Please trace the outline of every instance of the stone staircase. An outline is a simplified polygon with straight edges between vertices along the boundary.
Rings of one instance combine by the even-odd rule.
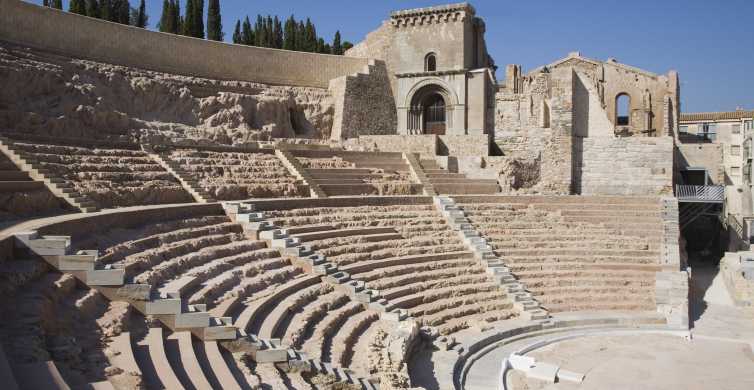
[[[412,153],[403,153],[403,158],[409,166],[412,175],[414,179],[422,185],[424,195],[429,196],[436,196],[437,194],[431,182],[425,173],[417,155]]]
[[[55,176],[52,172],[41,167],[38,161],[24,152],[15,147],[13,141],[4,137],[0,137],[0,151],[22,171],[30,178],[37,182],[41,182],[56,196],[63,199],[72,206],[84,213],[95,212],[99,210],[96,204],[87,197],[76,191],[72,185],[62,178]]]
[[[311,197],[316,198],[324,198],[328,196],[320,187],[307,171],[290,151],[278,149],[275,152],[276,155],[292,175],[309,187]]]
[[[487,273],[503,286],[505,291],[514,298],[514,306],[523,318],[533,320],[546,319],[550,315],[540,305],[511,272],[501,258],[494,253],[492,248],[487,242],[473,227],[463,211],[457,206],[452,198],[444,196],[439,196],[434,198],[435,205],[440,212],[447,219],[449,224],[458,234],[477,259],[485,266]]]
[[[473,179],[467,178],[465,174],[459,173],[453,173],[446,169],[441,168],[435,160],[425,159],[421,159],[420,164],[426,178],[426,184],[429,184],[437,194],[489,194],[487,195],[495,194],[501,191],[496,179]]]
[[[184,189],[199,203],[212,203],[216,202],[212,195],[200,186],[196,180],[195,180],[176,163],[172,161],[169,157],[163,155],[155,152],[149,146],[143,146],[143,149],[148,153],[151,158],[176,178]]]

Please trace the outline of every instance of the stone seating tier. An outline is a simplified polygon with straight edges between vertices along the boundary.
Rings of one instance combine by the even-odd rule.
[[[655,273],[659,271],[662,223],[658,199],[593,198],[557,197],[551,202],[545,203],[536,198],[500,198],[479,198],[469,197],[470,201],[458,203],[469,221],[486,239],[491,248],[539,303],[550,312],[588,310],[654,310]]]

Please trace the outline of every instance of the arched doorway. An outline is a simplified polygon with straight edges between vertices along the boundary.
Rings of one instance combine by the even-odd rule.
[[[409,132],[412,134],[426,134],[445,135],[448,128],[452,126],[451,120],[449,112],[452,106],[446,90],[439,85],[435,84],[429,84],[417,90],[411,98],[411,104],[409,112],[408,125]]]
[[[446,106],[443,97],[439,94],[435,93],[427,97],[423,105],[424,109],[423,118],[424,118],[423,129],[423,134],[429,134],[444,135],[446,131]]]

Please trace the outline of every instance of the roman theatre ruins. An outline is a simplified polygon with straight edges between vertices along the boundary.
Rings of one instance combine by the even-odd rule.
[[[678,73],[655,74],[616,61],[590,59],[577,52],[526,73],[518,64],[498,69],[485,46],[485,23],[469,3],[397,11],[343,57],[213,42],[130,27],[14,0],[0,0],[0,387],[7,389],[296,389],[753,388],[751,330],[733,335],[690,326],[690,277],[679,233],[678,202],[673,193],[673,156],[678,130],[680,87]],[[616,108],[627,100],[627,116]]]

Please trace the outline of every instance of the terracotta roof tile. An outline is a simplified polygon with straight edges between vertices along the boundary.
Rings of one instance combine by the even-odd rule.
[[[707,120],[711,121],[720,120],[731,120],[749,118],[754,118],[754,111],[736,110],[737,111],[725,112],[711,112],[689,113],[682,113],[680,117],[680,121],[692,122],[693,121],[703,121]]]

